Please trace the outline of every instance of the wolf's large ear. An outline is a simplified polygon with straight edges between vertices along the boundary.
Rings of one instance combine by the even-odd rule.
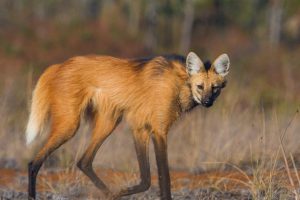
[[[186,64],[186,68],[189,75],[191,75],[199,73],[204,67],[204,65],[200,58],[193,52],[191,52],[187,55]]]
[[[218,74],[224,77],[225,76],[228,74],[230,65],[230,61],[229,58],[227,54],[223,54],[221,55],[213,62],[213,66],[217,74]]]

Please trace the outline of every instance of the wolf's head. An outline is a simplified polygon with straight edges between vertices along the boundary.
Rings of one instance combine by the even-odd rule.
[[[221,92],[222,88],[224,88],[226,84],[225,76],[228,74],[229,70],[230,62],[229,58],[227,54],[223,54],[216,58],[212,64],[208,63],[204,64],[198,56],[194,52],[190,52],[187,57],[186,62],[186,68],[190,78],[190,82],[193,99],[198,103],[206,107],[212,106],[214,102]]]

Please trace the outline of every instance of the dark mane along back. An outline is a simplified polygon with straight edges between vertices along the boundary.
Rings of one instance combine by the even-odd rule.
[[[186,57],[182,56],[183,55],[174,54],[171,54],[167,55],[163,55],[162,58],[163,56],[166,60],[171,61],[176,61],[181,63],[185,65],[186,61]]]
[[[160,56],[164,58],[168,61],[176,61],[184,65],[182,66],[185,66],[186,62],[186,57],[181,55],[175,54],[164,54],[166,55],[161,55],[145,57],[131,59],[135,64],[136,62],[136,70],[140,71],[141,70],[142,70],[145,65],[153,59]],[[205,70],[208,71],[211,67],[212,64],[210,60],[206,60],[204,63]]]
[[[157,57],[161,56],[162,57],[169,61],[177,61],[182,63],[185,64],[186,60],[186,58],[184,56],[176,54],[167,54],[165,55],[161,55],[145,57],[137,58],[130,59],[134,62],[141,63],[146,63]]]
[[[140,71],[143,70],[144,66],[149,62],[155,58],[160,56],[164,58],[168,61],[176,61],[182,63],[185,67],[186,58],[184,56],[175,54],[167,54],[165,55],[150,56],[148,57],[134,58],[130,60],[134,63],[135,63],[135,69],[136,71]]]

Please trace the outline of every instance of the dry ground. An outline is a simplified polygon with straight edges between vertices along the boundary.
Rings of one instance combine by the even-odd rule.
[[[174,199],[295,199],[295,195],[292,192],[292,187],[287,178],[285,169],[274,172],[266,171],[260,178],[268,180],[270,174],[275,184],[269,183],[274,188],[270,191],[263,187],[259,189],[255,174],[248,174],[242,171],[236,170],[229,170],[227,171],[214,171],[199,173],[191,173],[175,171],[171,171],[172,187],[172,192]],[[51,170],[42,170],[38,179],[38,199],[101,199],[101,194],[82,173],[75,169],[61,170]],[[26,189],[27,185],[27,174],[23,171],[8,169],[0,169],[0,199],[27,199]],[[116,171],[108,169],[97,169],[97,171],[114,192],[122,188],[135,183],[138,179],[138,173],[133,173]],[[158,199],[159,191],[157,185],[157,178],[155,174],[152,178],[152,186],[147,192],[122,198],[125,199]],[[293,172],[291,175],[294,181],[297,182],[296,173]]]

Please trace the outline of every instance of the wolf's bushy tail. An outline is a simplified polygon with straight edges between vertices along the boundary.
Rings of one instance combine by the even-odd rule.
[[[59,65],[52,65],[46,70],[40,78],[33,92],[30,114],[27,126],[26,133],[26,144],[29,145],[36,137],[36,136],[42,132],[44,127],[47,122],[50,108],[49,84],[50,83],[52,78],[54,77]]]
[[[42,80],[40,80],[37,85],[33,93],[33,94],[30,113],[29,120],[27,125],[26,134],[26,144],[29,145],[36,137],[42,130],[46,122],[49,109],[49,101],[46,87],[43,84]]]

